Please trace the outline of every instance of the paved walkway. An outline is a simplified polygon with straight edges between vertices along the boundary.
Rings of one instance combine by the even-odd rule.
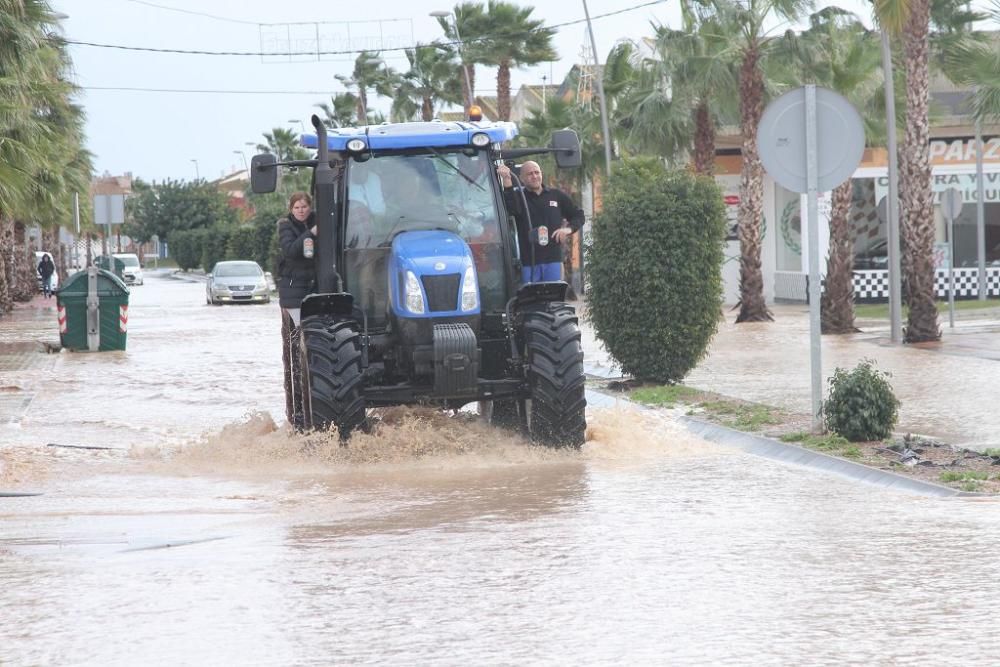
[[[962,311],[954,329],[949,329],[947,315],[942,318],[942,341],[917,345],[895,345],[891,343],[888,321],[856,321],[863,333],[822,337],[822,355],[825,399],[828,388],[827,380],[837,367],[849,369],[864,359],[874,359],[877,368],[891,373],[890,381],[901,403],[898,430],[936,436],[953,443],[975,448],[1000,447],[1000,411],[993,406],[1000,394],[1000,314],[997,310]],[[811,391],[808,306],[777,304],[771,307],[775,322],[734,324],[735,312],[727,311],[706,357],[684,380],[687,385],[807,414],[811,411]],[[584,346],[589,372],[613,377],[612,363],[585,324]]]
[[[949,329],[946,316],[942,318],[942,340],[938,343],[902,346],[890,344],[887,321],[857,321],[863,333],[822,337],[823,377],[828,378],[836,367],[852,368],[863,359],[874,359],[878,368],[892,373],[891,382],[901,402],[899,430],[941,437],[952,443],[979,448],[1000,447],[1000,411],[993,406],[1000,392],[1000,311],[962,311],[954,329]],[[808,308],[803,305],[773,305],[774,322],[734,325],[735,312],[726,311],[706,358],[684,380],[691,386],[807,414],[811,406]],[[50,369],[57,357],[45,353],[45,342],[58,344],[55,298],[47,300],[38,295],[32,302],[18,305],[13,312],[0,318],[0,424],[23,414],[35,390],[21,381],[33,369]],[[583,330],[587,372],[609,378],[620,375],[584,317]],[[39,340],[39,323],[51,320],[52,327],[40,327],[51,334]]]

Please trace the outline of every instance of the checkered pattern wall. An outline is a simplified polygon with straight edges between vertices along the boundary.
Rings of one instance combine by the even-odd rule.
[[[888,272],[876,270],[854,271],[853,282],[856,302],[878,302],[887,301],[889,296]],[[954,270],[955,282],[955,295],[957,299],[978,297],[978,268],[959,268]],[[986,272],[987,296],[1000,296],[1000,268],[987,267]],[[943,299],[948,297],[949,279],[947,270],[938,269],[936,273],[935,286],[936,296]]]

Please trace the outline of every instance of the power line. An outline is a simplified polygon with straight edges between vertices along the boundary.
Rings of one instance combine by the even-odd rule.
[[[410,50],[427,44],[381,49],[354,49],[330,51],[272,52],[226,51],[216,51],[128,46],[68,39],[61,36],[53,36],[49,38],[66,44],[131,51],[191,55],[275,57],[352,55],[370,51],[389,52]],[[461,44],[500,38],[510,38],[528,35],[538,32],[555,30],[561,28],[586,23],[586,18],[540,28],[536,30],[513,33],[501,33],[477,40],[462,40],[435,43],[444,46],[456,46]],[[592,20],[597,20],[666,2],[666,0],[652,0],[652,1],[591,17]],[[141,0],[131,0],[137,3]]]
[[[247,94],[280,95],[284,94],[295,95],[317,95],[330,96],[337,95],[336,91],[271,90],[242,90],[234,89],[230,90],[216,89],[185,89],[130,87],[121,86],[76,86],[83,90],[106,91],[141,92],[196,94]],[[477,91],[488,93],[495,93],[496,89],[477,88]]]
[[[381,19],[334,21],[312,21],[284,22],[278,23],[246,20],[227,17],[169,6],[143,0],[124,0],[124,1],[147,6],[168,11],[203,17],[223,22],[257,26],[300,25],[307,25],[341,23],[368,23],[390,21],[409,21],[413,19]]]

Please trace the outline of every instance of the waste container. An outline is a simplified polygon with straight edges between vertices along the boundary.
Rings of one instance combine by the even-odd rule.
[[[113,272],[120,279],[124,280],[124,270],[125,266],[124,261],[118,258],[113,258],[114,262],[114,267]],[[109,266],[109,261],[107,256],[99,256],[94,260],[94,264],[100,269],[108,271],[112,270]]]
[[[129,290],[121,279],[111,272],[93,267],[89,267],[70,276],[56,294],[61,343],[64,348],[76,351],[98,351],[125,350],[128,318]]]

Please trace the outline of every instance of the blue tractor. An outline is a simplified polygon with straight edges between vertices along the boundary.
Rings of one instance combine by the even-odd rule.
[[[302,136],[302,144],[317,151],[315,159],[280,162],[272,154],[255,155],[250,166],[253,192],[274,192],[280,166],[313,167],[313,201],[319,230],[316,243],[317,290],[302,302],[300,326],[289,329],[284,353],[289,421],[303,430],[338,428],[343,439],[366,422],[368,408],[406,404],[432,404],[453,410],[477,401],[482,415],[493,423],[523,429],[534,441],[552,446],[578,447],[584,442],[585,410],[583,358],[577,314],[565,301],[568,285],[563,282],[522,284],[516,224],[507,209],[495,166],[531,154],[552,153],[561,168],[580,166],[579,139],[571,129],[555,132],[550,147],[506,149],[502,145],[517,136],[516,125],[506,122],[414,122],[327,130],[318,117],[311,117],[317,134]]]

